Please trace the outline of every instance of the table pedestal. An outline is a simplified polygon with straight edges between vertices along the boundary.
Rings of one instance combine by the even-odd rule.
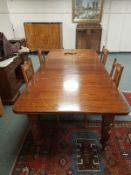
[[[102,117],[102,121],[101,136],[101,140],[102,148],[104,151],[106,147],[108,142],[109,137],[111,132],[111,128],[113,127],[114,115],[103,115]],[[30,115],[32,114],[28,115],[29,124],[30,124],[32,132],[32,137],[33,135],[34,142],[36,145],[40,145],[42,141],[41,136],[40,128],[39,117],[38,115]]]

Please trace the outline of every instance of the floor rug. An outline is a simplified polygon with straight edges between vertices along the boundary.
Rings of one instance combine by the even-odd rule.
[[[41,128],[43,143],[41,146],[36,146],[33,142],[32,137],[30,131],[27,135],[16,162],[12,170],[11,175],[131,175],[131,122],[116,122],[115,126],[112,130],[110,138],[107,149],[104,155],[101,149],[100,141],[101,122],[88,122],[87,128],[83,128],[83,123],[62,123],[59,127],[55,124],[42,124]]]
[[[131,106],[131,91],[124,91],[123,93],[129,105]]]

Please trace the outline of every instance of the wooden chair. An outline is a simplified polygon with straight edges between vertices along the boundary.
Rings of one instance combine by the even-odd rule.
[[[3,105],[1,100],[1,96],[0,99],[0,117],[3,115],[4,111]]]
[[[102,49],[101,53],[99,57],[100,57],[100,61],[102,59],[103,51],[105,47],[104,45],[102,48]]]
[[[104,47],[106,46],[103,46],[102,51],[102,53],[100,57],[100,61],[105,65],[107,60],[107,58],[109,51]],[[85,127],[87,127],[87,116],[85,114],[84,119]]]
[[[112,79],[116,85],[117,88],[119,85],[120,80],[122,75],[123,69],[124,67],[120,64],[115,62],[117,62],[117,59],[115,58],[112,64],[112,69],[111,67],[110,75],[112,78]],[[84,118],[85,128],[87,127],[87,117],[85,114]]]
[[[34,74],[34,69],[32,63],[31,58],[28,58],[28,61],[25,61],[24,64],[21,65],[22,71],[26,85],[27,85],[32,78]]]
[[[107,57],[109,53],[109,51],[103,46],[101,58],[101,62],[105,65],[107,60]]]
[[[38,55],[40,66],[45,62],[45,55],[43,53],[44,50],[42,48],[38,48]]]
[[[118,63],[115,63],[113,77],[112,75],[112,79],[116,85],[117,88],[119,85],[122,74],[124,68],[125,67]]]
[[[112,77],[114,72],[116,61],[117,63],[117,58],[115,58],[112,64],[112,65],[110,73],[111,78]]]

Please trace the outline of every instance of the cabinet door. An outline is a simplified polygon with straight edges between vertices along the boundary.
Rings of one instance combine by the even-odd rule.
[[[90,48],[95,50],[98,51],[99,51],[100,47],[101,35],[101,30],[99,29],[92,29],[90,35],[90,40],[89,38],[90,44]]]
[[[49,26],[49,31],[48,35],[49,39],[49,47],[50,49],[55,48],[53,49],[58,49],[62,48],[62,41],[61,37],[62,39],[61,32],[61,25],[59,24],[54,23],[50,23]]]
[[[6,96],[7,94],[9,95],[5,98],[9,99],[13,98],[16,94],[18,91],[18,87],[19,89],[18,84],[20,82],[17,81],[16,76],[15,70],[11,70],[13,71],[11,72],[10,73],[7,77],[7,82],[8,88],[6,92]]]
[[[87,42],[85,38],[86,38],[86,32],[88,32],[84,29],[82,30],[77,30],[76,35],[76,48],[79,49],[87,48]]]

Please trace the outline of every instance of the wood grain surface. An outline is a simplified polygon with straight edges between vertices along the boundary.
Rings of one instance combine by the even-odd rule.
[[[31,81],[23,93],[16,102],[13,107],[13,112],[24,113],[36,113],[53,112],[57,113],[64,112],[82,113],[93,114],[119,114],[121,115],[128,114],[129,110],[127,105],[124,101],[121,95],[105,69],[103,64],[99,61],[97,53],[93,50],[84,49],[72,50],[56,49],[58,50],[51,50],[47,57],[45,62],[36,73]]]

